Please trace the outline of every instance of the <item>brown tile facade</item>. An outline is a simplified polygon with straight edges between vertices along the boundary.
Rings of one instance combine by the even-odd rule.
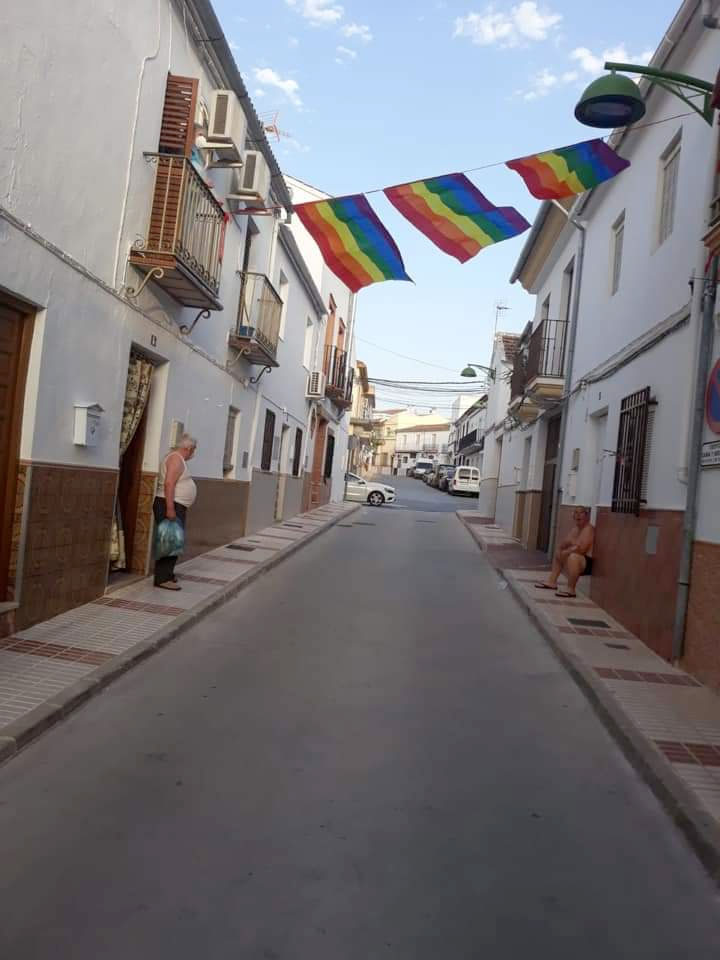
[[[246,534],[250,486],[248,482],[235,480],[194,477],[198,492],[196,502],[188,512],[186,532],[186,549],[182,559],[189,559]]]
[[[672,639],[683,516],[682,511],[656,510],[642,510],[640,516],[614,513],[607,507],[600,507],[598,511],[594,552],[593,573],[590,584],[590,598],[638,637],[649,647],[665,659],[671,659]],[[563,505],[560,509],[558,524],[559,541],[564,537],[572,526],[572,505]],[[645,548],[649,527],[658,527],[656,552],[650,555]]]
[[[16,581],[21,539],[23,506],[28,472],[28,464],[20,463],[18,467],[18,473],[13,521],[11,550],[8,577],[8,594],[7,599],[11,601],[15,599],[16,593]]]
[[[720,691],[720,543],[698,541],[694,544],[689,603],[685,639],[685,653],[682,663],[683,668],[694,674],[704,683]]]
[[[25,542],[19,597],[20,606],[16,613],[16,629],[22,629],[102,595],[106,586],[111,522],[117,482],[117,472],[108,470],[33,463],[27,469],[25,482],[29,484],[28,515],[24,518]]]

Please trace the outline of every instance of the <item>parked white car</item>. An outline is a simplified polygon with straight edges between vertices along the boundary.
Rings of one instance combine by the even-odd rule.
[[[467,466],[458,466],[448,486],[448,491],[453,495],[463,495],[478,496],[480,485],[480,472],[478,468]]]
[[[396,498],[395,488],[376,482],[367,481],[360,477],[351,473],[346,473],[346,492],[345,499],[353,501],[366,502],[373,506],[380,506],[386,503],[392,503]]]

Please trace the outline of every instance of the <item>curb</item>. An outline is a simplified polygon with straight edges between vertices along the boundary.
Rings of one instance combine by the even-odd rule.
[[[0,733],[0,764],[15,756],[24,747],[97,694],[137,664],[158,651],[198,622],[206,615],[233,599],[248,586],[337,524],[356,512],[363,505],[359,503],[343,513],[323,523],[301,540],[295,540],[269,558],[248,571],[236,581],[222,588],[189,611],[176,617],[171,624],[161,628],[89,675],[64,689],[51,700],[43,703],[17,720],[3,727]]]
[[[516,601],[521,605],[540,632],[557,658],[586,696],[605,727],[614,738],[633,767],[653,792],[675,824],[680,829],[705,868],[715,882],[720,886],[720,827],[715,819],[706,811],[669,763],[631,721],[605,686],[592,672],[589,667],[564,646],[561,640],[527,600],[518,585],[500,569],[493,568],[504,580]],[[462,517],[457,517],[483,552],[485,552],[472,530]]]

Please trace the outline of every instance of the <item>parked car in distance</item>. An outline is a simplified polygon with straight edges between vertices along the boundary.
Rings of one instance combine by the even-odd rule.
[[[432,472],[428,481],[429,485],[435,488],[439,488],[440,480],[451,465],[447,464],[437,464]]]
[[[416,478],[423,478],[425,474],[433,470],[435,465],[433,461],[429,460],[417,460],[414,466],[412,475]]]
[[[394,502],[396,495],[394,488],[378,482],[367,481],[360,477],[351,473],[346,473],[345,477],[346,485],[345,500],[365,502],[373,506],[380,506],[386,503]]]
[[[454,466],[449,466],[444,469],[444,471],[440,477],[438,483],[438,487],[441,491],[448,492],[449,490],[449,484],[453,477],[456,469]]]
[[[479,468],[467,466],[458,466],[449,484],[449,492],[453,495],[460,495],[479,496],[480,476]]]

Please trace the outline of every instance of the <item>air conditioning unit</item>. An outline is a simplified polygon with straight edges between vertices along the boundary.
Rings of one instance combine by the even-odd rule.
[[[241,161],[246,138],[246,119],[239,100],[233,90],[215,90],[212,95],[206,147],[215,150],[222,159],[230,161]]]
[[[314,371],[309,375],[306,396],[315,398],[324,397],[325,393],[326,379],[326,375],[321,371]]]
[[[233,190],[230,198],[247,201],[255,201],[264,204],[268,201],[270,186],[270,170],[262,154],[258,151],[249,150],[244,153],[242,168],[234,171],[233,175],[234,179]]]

